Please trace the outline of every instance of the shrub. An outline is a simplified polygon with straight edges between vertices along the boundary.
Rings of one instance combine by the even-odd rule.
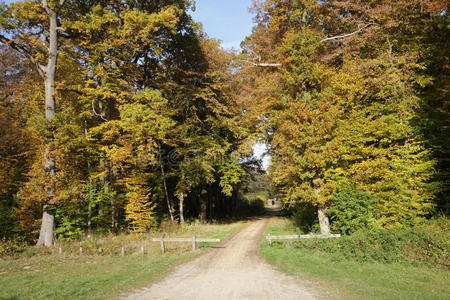
[[[10,239],[3,238],[1,239],[0,240],[0,257],[7,256],[12,256],[21,253],[27,249],[28,245],[28,243],[23,239],[18,238],[14,238]]]
[[[316,251],[320,251],[332,254],[334,258],[338,260],[347,259],[355,260],[361,262],[369,262],[367,261],[387,263],[402,262],[422,263],[440,266],[446,268],[450,268],[450,232],[449,228],[443,229],[428,226],[422,227],[389,230],[385,229],[367,230],[357,232],[351,235],[342,237],[337,239],[320,239],[302,240],[294,242],[294,247],[299,248],[304,248]]]
[[[15,213],[13,205],[12,206],[13,200],[11,199],[6,198],[2,198],[1,200],[0,198],[0,238],[11,238],[17,230],[15,224],[17,220],[15,218]]]
[[[80,224],[84,221],[80,218],[75,218],[63,217],[55,231],[55,234],[57,234],[59,240],[64,241],[76,240],[82,237],[84,233],[82,229]]]
[[[348,186],[333,195],[328,213],[330,218],[332,230],[343,234],[350,234],[361,230],[370,228],[372,225],[373,215],[373,211],[371,197],[368,193],[357,189],[353,186]]]
[[[299,227],[304,233],[314,232],[318,230],[318,224],[317,207],[309,203],[299,203],[295,208],[292,215],[295,225]]]

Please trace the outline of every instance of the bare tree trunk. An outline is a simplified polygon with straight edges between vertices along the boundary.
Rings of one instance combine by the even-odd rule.
[[[201,190],[200,199],[200,207],[199,218],[202,223],[205,223],[207,218],[207,206],[208,198],[207,200],[208,195],[207,191],[204,189]]]
[[[116,202],[116,196],[114,195],[112,195],[111,200],[111,227],[113,232],[116,233],[117,233],[118,230],[117,225],[118,225],[116,215],[117,217]]]
[[[180,224],[184,224],[185,223],[184,214],[184,200],[185,196],[184,194],[180,194],[179,196],[178,194],[179,202],[179,212]]]
[[[49,205],[45,204],[43,210],[43,215],[40,232],[39,239],[37,243],[38,246],[49,246],[53,245],[54,239],[54,217],[53,213],[48,210],[48,206]]]
[[[117,228],[118,224],[117,219],[117,212],[116,201],[117,203],[116,194],[112,191],[114,191],[113,183],[115,180],[115,175],[111,171],[111,166],[109,161],[101,160],[100,164],[102,169],[106,170],[106,174],[101,177],[104,193],[110,197],[110,210],[111,216],[110,214],[111,220],[110,218],[111,224],[110,222],[111,231],[115,233],[117,232]]]
[[[108,177],[108,181],[105,186],[106,190],[106,193],[111,195],[110,201],[111,211],[111,228],[112,232],[117,232],[117,228],[118,222],[117,224],[117,219],[116,194],[111,192],[111,187],[113,180],[111,173]]]
[[[319,223],[321,234],[327,235],[330,234],[329,218],[326,214],[326,205],[322,203],[318,203],[318,215]],[[321,192],[321,186],[320,182],[321,182],[320,178],[316,178],[314,181],[313,185],[314,189],[314,192],[319,199]]]
[[[87,163],[88,172],[89,180],[88,178],[89,186],[89,193],[90,199],[88,203],[88,217],[87,224],[88,238],[92,238],[92,209],[91,196],[94,191],[92,180],[89,175],[90,173],[91,165],[89,161]],[[87,121],[85,118],[84,123],[84,131],[85,137],[87,140],[88,136],[88,130]]]
[[[318,215],[319,223],[321,234],[328,235],[330,234],[329,218],[328,217],[326,214],[326,206],[323,204],[319,204],[318,207]]]
[[[87,224],[88,238],[91,238],[92,236],[92,210],[91,203],[89,203],[88,206],[88,217]]]
[[[103,189],[103,193],[109,197],[110,197],[109,202],[110,200],[109,207],[109,212],[106,203],[104,203],[105,207],[105,212],[103,209],[103,204],[101,201],[99,204],[99,215],[106,214],[110,213],[110,227],[112,232],[117,232],[118,223],[117,221],[116,196],[114,192],[113,181],[114,183],[115,177],[111,172],[111,168],[108,161],[101,159],[100,162],[100,169],[105,170],[104,175],[102,175],[100,179],[102,184]]]
[[[173,224],[174,220],[173,210],[173,207],[168,194],[168,190],[167,188],[165,172],[163,163],[161,151],[161,147],[159,147],[159,160],[162,178],[163,180],[164,191],[167,204],[167,206],[170,218]]]
[[[49,8],[46,1],[43,1],[43,6],[46,10],[49,16],[49,36],[48,59],[47,65],[44,69],[43,72],[45,88],[45,113],[46,119],[49,123],[54,117],[56,112],[55,91],[55,77],[58,51],[57,38],[57,16],[56,11]],[[44,155],[44,168],[51,178],[50,186],[47,192],[47,197],[43,209],[43,215],[39,238],[37,245],[40,246],[51,246],[54,242],[54,216],[52,211],[48,209],[48,204],[51,203],[55,195],[55,189],[53,181],[56,173],[56,164],[54,159],[52,156],[48,139]]]

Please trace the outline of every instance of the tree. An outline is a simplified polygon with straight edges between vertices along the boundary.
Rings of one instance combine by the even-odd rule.
[[[35,65],[44,82],[45,92],[45,118],[50,125],[56,113],[55,88],[55,78],[57,65],[58,49],[58,20],[60,11],[64,4],[65,0],[55,1],[42,0],[39,7],[37,2],[27,2],[11,6],[11,10],[6,10],[6,19],[14,14],[19,15],[18,22],[2,22],[2,27],[6,29],[7,34],[13,36],[10,38],[4,35],[0,35],[0,41],[12,47],[12,48],[28,57]],[[47,190],[47,194],[46,198],[43,202],[43,212],[42,223],[38,243],[39,246],[48,246],[53,245],[54,235],[54,215],[48,206],[52,202],[55,195],[53,183],[50,183]],[[56,164],[49,145],[44,149],[44,168],[49,176],[50,181],[53,181],[56,174]],[[43,23],[35,23],[37,20],[42,21],[43,17],[36,14],[40,13],[46,13],[42,15],[47,17],[48,25],[44,27]],[[28,34],[27,27],[29,22],[34,25],[35,34]],[[45,57],[47,61],[45,65],[42,62]],[[28,8],[29,15],[24,14]]]
[[[445,15],[441,0],[424,3],[403,3],[355,1],[329,1],[322,3],[311,1],[290,2],[274,0],[256,4],[258,27],[246,43],[248,54],[267,64],[251,64],[244,69],[265,68],[261,75],[281,78],[282,85],[263,97],[266,109],[258,112],[264,122],[273,157],[272,177],[283,193],[285,203],[294,209],[300,203],[313,204],[317,207],[321,233],[330,233],[326,210],[336,190],[351,183],[356,184],[357,188],[370,193],[375,201],[377,225],[387,227],[414,223],[432,211],[437,182],[432,181],[435,163],[425,145],[425,140],[414,123],[421,103],[417,87],[428,85],[430,78],[422,75],[420,70],[426,68],[418,53],[424,33],[420,31],[434,13],[435,18]],[[263,81],[258,88],[266,87]],[[417,34],[410,40],[411,32]]]
[[[142,232],[148,230],[154,222],[153,211],[156,204],[150,202],[149,175],[149,168],[154,167],[159,163],[158,154],[158,144],[164,141],[167,131],[174,125],[171,119],[167,101],[158,91],[146,89],[133,96],[133,101],[119,106],[120,119],[106,122],[96,127],[92,132],[99,135],[105,143],[103,150],[111,165],[110,171],[115,173],[118,180],[125,187],[127,203],[125,207],[125,217],[129,220],[134,231]]]
[[[32,74],[28,71],[29,66],[27,62],[23,57],[7,46],[0,45],[0,84],[1,88],[0,93],[0,135],[2,139],[0,147],[0,238],[10,237],[18,233],[17,218],[16,210],[19,204],[16,195],[18,191],[26,180],[25,174],[30,165],[31,159],[29,152],[36,144],[35,139],[25,125],[30,113],[30,105],[24,100],[29,97],[30,89],[36,88],[31,81]]]
[[[91,136],[97,128],[116,128],[130,131],[131,121],[139,122],[140,114],[139,109],[156,103],[139,103],[138,94],[150,84],[146,81],[159,66],[168,53],[166,41],[170,42],[173,35],[182,34],[190,19],[186,18],[186,10],[189,4],[184,1],[169,1],[157,4],[143,1],[90,3],[74,1],[60,2],[45,2],[29,1],[2,7],[2,27],[6,33],[1,38],[13,48],[27,56],[45,80],[46,93],[62,103],[57,115],[47,114],[51,121],[44,129],[38,117],[33,118],[32,126],[37,134],[47,141],[46,154],[48,168],[52,178],[48,196],[42,196],[46,175],[40,171],[37,162],[28,175],[30,180],[18,195],[22,198],[21,216],[31,222],[34,203],[43,201],[45,205],[42,234],[46,241],[38,243],[49,245],[54,225],[49,225],[54,213],[65,220],[72,218],[79,220],[85,218],[84,207],[88,208],[87,225],[92,226],[93,209],[98,209],[99,216],[105,214],[104,202],[109,199],[111,203],[111,216],[113,230],[117,228],[123,205],[117,201],[125,201],[123,194],[119,195],[128,186],[122,181],[128,177],[127,172],[118,172],[112,164],[114,157],[108,157],[114,151],[105,152],[108,148],[125,147],[128,136],[102,145],[102,140],[94,141]],[[141,140],[134,140],[143,152],[146,145],[153,147],[155,141]],[[57,43],[58,32],[65,38],[59,43],[61,64],[56,65]],[[55,92],[54,74],[57,68],[61,75]],[[127,166],[134,162],[123,156],[123,161],[116,164]],[[138,166],[143,173],[154,164],[153,160],[149,165]],[[155,147],[146,156],[155,156],[157,152]],[[47,48],[46,39],[51,36],[52,43]],[[149,107],[146,111],[155,112],[159,108]],[[59,157],[57,175],[54,162]],[[55,110],[54,102],[46,108]],[[44,67],[42,61],[48,58],[48,64]],[[85,201],[89,201],[89,205],[79,207]],[[148,120],[148,126],[152,126],[153,120]],[[181,27],[180,14],[184,17]],[[76,226],[84,226],[77,221]],[[45,19],[47,14],[51,22]],[[109,132],[102,132],[105,137]]]

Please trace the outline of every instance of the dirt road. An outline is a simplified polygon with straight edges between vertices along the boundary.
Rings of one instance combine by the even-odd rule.
[[[253,299],[257,300],[270,299],[316,299],[305,283],[279,272],[265,262],[257,255],[261,237],[268,218],[254,221],[245,227],[230,239],[223,244],[204,255],[190,262],[180,266],[160,282],[123,299],[194,299],[198,300],[233,299]]]

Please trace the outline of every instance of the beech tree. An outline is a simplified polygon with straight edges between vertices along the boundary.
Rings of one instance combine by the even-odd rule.
[[[55,116],[56,112],[55,87],[55,79],[57,66],[58,48],[58,28],[59,14],[64,4],[65,0],[55,1],[42,0],[41,2],[28,2],[12,5],[10,9],[6,11],[1,24],[7,35],[0,35],[0,41],[10,46],[17,51],[28,57],[35,65],[44,82],[45,96],[45,117],[49,125]],[[53,244],[54,238],[54,214],[49,208],[49,204],[51,204],[55,195],[54,184],[51,182],[47,188],[47,195],[45,200],[43,200],[43,210],[42,223],[39,238],[37,244],[41,246],[49,246]],[[49,176],[50,182],[54,181],[56,170],[56,163],[52,154],[52,150],[48,145],[44,151],[44,168]],[[18,16],[14,21],[10,20],[13,16]],[[46,63],[42,62],[46,59]]]
[[[283,193],[285,204],[293,209],[312,204],[316,206],[321,233],[329,233],[329,222],[326,213],[334,193],[345,186],[356,184],[357,189],[370,192],[376,208],[375,225],[387,227],[412,224],[433,210],[440,182],[434,179],[436,161],[425,146],[427,142],[416,125],[419,107],[424,104],[419,90],[430,85],[430,78],[420,71],[427,68],[422,56],[417,52],[426,35],[423,31],[429,21],[437,26],[446,16],[444,1],[432,1],[419,3],[350,1],[301,1],[291,2],[270,0],[255,3],[258,25],[252,36],[244,44],[247,65],[242,72],[243,76],[257,67],[263,79],[255,87],[266,92],[260,94],[263,105],[251,106],[260,117],[256,121],[264,120],[267,139],[273,156],[272,178]],[[276,88],[268,80],[279,77],[282,84]]]

